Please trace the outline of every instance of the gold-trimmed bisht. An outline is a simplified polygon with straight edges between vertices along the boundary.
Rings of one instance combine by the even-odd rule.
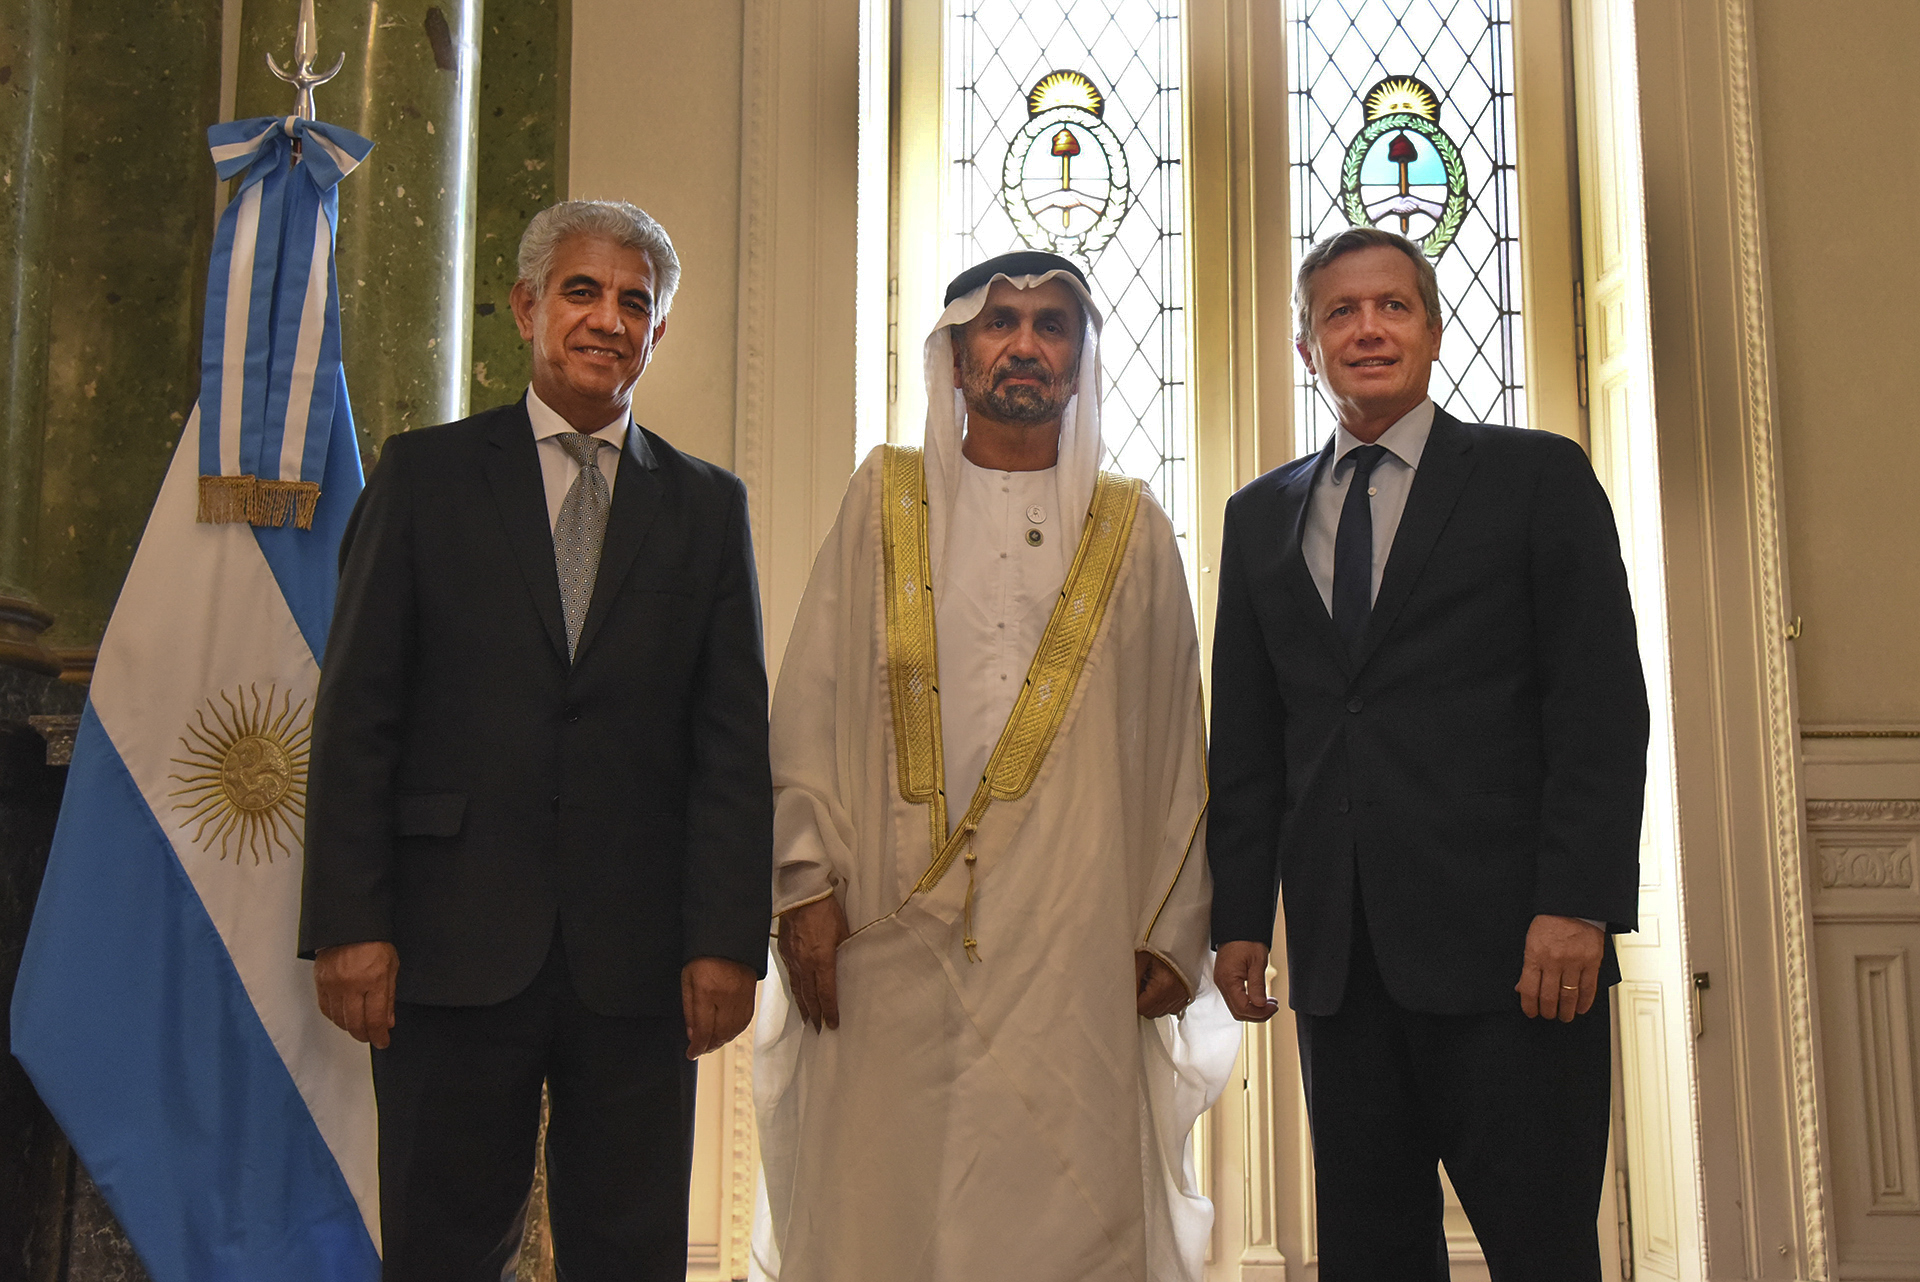
[[[1032,787],[1066,713],[1108,605],[1130,536],[1143,486],[1138,480],[1103,472],[1098,477],[1079,547],[1013,708],[964,815],[949,833],[938,690],[937,641],[931,580],[925,471],[921,450],[888,445],[883,462],[882,535],[885,569],[887,649],[900,793],[908,803],[929,805],[931,863],[916,884],[914,894],[932,891],[963,852],[969,883],[963,906],[963,941],[969,960],[978,961],[978,941],[972,937],[975,854],[971,841],[992,800],[1018,800]]]

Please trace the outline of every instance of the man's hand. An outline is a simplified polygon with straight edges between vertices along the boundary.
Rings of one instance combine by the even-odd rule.
[[[839,1023],[836,963],[837,948],[849,936],[847,921],[836,894],[796,908],[780,916],[778,931],[778,947],[787,971],[793,997],[803,1019],[815,1029],[837,1029]]]
[[[1230,941],[1219,947],[1215,967],[1215,980],[1232,1014],[1241,1021],[1266,1022],[1278,1009],[1278,1003],[1267,995],[1265,974],[1269,956],[1269,947],[1254,941]]]
[[[1179,1012],[1190,1002],[1190,996],[1183,981],[1165,961],[1146,951],[1135,951],[1137,1013],[1141,1018],[1154,1019]]]
[[[316,954],[314,973],[319,1008],[328,1019],[359,1041],[384,1050],[389,1044],[389,1032],[394,1025],[395,992],[399,962],[395,945],[385,941],[369,941],[324,948]]]
[[[1541,914],[1533,919],[1526,940],[1523,970],[1516,987],[1525,1015],[1571,1022],[1576,1014],[1586,1014],[1597,993],[1599,970],[1604,952],[1604,931],[1578,918]]]
[[[757,980],[752,970],[739,962],[715,957],[696,957],[683,967],[681,984],[688,1045],[688,1060],[720,1048],[739,1035],[751,1021]]]

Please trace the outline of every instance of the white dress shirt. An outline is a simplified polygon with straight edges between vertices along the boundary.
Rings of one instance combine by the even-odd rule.
[[[1429,397],[1400,418],[1375,441],[1389,451],[1374,467],[1370,484],[1373,542],[1371,600],[1377,598],[1382,577],[1417,469],[1431,430],[1436,407]],[[1351,451],[1365,444],[1341,426],[1337,430],[1331,466],[1322,465],[1315,477],[1302,536],[1302,553],[1325,606],[1331,616],[1336,537],[1347,485],[1354,471]]]
[[[1074,549],[1066,547],[1057,510],[1056,470],[1005,472],[980,468],[962,458],[960,483],[951,514],[943,581],[935,584],[939,684],[947,809],[952,823],[964,814],[1025,679],[1066,576]],[[1040,542],[1032,543],[1029,531],[1038,531]]]
[[[526,408],[530,419],[540,461],[551,529],[557,520],[566,495],[581,469],[556,438],[575,429],[556,411],[545,404],[530,385],[527,393]],[[608,485],[609,501],[616,481],[619,454],[625,449],[629,427],[629,413],[624,412],[591,434],[603,443],[598,453],[598,463]],[[609,458],[606,447],[611,447],[614,452]]]

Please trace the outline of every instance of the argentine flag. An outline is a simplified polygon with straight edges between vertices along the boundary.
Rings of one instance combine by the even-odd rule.
[[[220,178],[242,178],[220,222],[210,272],[201,397],[177,449],[102,644],[12,1008],[12,1046],[157,1282],[371,1282],[379,1276],[377,1140],[369,1053],[317,1010],[310,963],[297,960],[308,730],[334,595],[338,540],[363,483],[342,368],[333,259],[338,183],[372,148],[351,132],[300,118],[265,118],[217,125],[208,132]]]

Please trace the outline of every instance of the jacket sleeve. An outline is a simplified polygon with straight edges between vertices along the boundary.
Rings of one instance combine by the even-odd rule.
[[[1239,502],[1229,502],[1224,520],[1212,662],[1210,771],[1211,797],[1207,850],[1214,883],[1212,929],[1214,945],[1243,939],[1271,945],[1277,897],[1276,859],[1286,792],[1285,734],[1287,711],[1247,583]]]
[[[341,944],[392,939],[393,796],[416,641],[416,609],[408,442],[397,436],[388,443],[349,520],[340,547],[340,577],[312,724],[299,956],[311,959],[318,950]]]
[[[1535,912],[1604,921],[1615,931],[1632,931],[1637,925],[1638,865],[1650,716],[1628,583],[1610,504],[1582,450],[1569,440],[1546,438],[1547,457],[1533,505],[1531,526],[1533,619],[1540,676],[1545,770]]]
[[[768,693],[760,606],[744,484],[732,478],[718,582],[695,678],[692,732],[694,758],[688,797],[688,860],[682,909],[686,959],[708,956],[727,958],[765,975],[767,929],[770,918],[768,871],[771,862],[772,806],[768,756]]]

